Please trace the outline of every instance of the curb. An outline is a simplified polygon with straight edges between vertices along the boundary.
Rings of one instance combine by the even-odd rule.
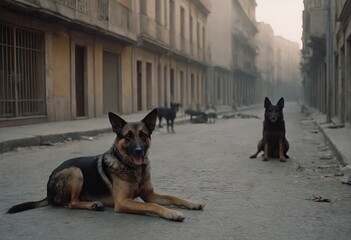
[[[0,142],[0,154],[11,151],[15,150],[16,148],[25,147],[37,146],[50,145],[57,143],[64,142],[70,140],[81,140],[83,136],[90,137],[96,136],[100,134],[108,133],[112,133],[112,128],[105,128],[92,130],[62,133],[46,135],[42,135],[30,137],[18,139],[8,140],[9,141]],[[180,119],[182,120],[175,121],[174,124],[178,125],[179,124],[183,124],[191,121],[188,119]]]
[[[318,119],[315,115],[316,112],[318,115],[319,111],[318,110],[312,107],[309,107],[305,105],[302,105],[302,107],[305,107],[305,110],[301,112],[307,116],[311,117],[313,121],[316,125],[320,131],[323,135],[325,139],[328,143],[334,152],[337,157],[337,158],[341,165],[346,166],[351,164],[351,162],[343,153],[343,152],[332,139],[325,130],[325,127],[321,126],[323,125],[319,123]]]
[[[317,125],[319,129],[322,133],[324,137],[332,148],[335,153],[336,154],[339,161],[343,166],[350,164],[347,159],[345,155],[344,155],[340,149],[339,150],[336,144],[335,144],[324,130],[324,128],[314,119],[313,119],[316,124]]]
[[[3,153],[15,150],[16,148],[23,147],[40,146],[45,145],[49,145],[60,142],[64,142],[68,140],[81,140],[83,135],[84,136],[94,136],[105,133],[111,132],[111,128],[106,128],[102,129],[92,130],[76,132],[61,133],[57,134],[43,135],[31,137],[19,139],[10,140],[6,141],[0,143],[0,154]]]

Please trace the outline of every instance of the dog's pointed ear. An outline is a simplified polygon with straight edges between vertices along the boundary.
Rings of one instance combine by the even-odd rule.
[[[125,120],[115,114],[111,112],[108,113],[108,114],[110,122],[112,126],[113,132],[117,133],[122,130],[122,128],[128,123]]]
[[[154,109],[149,113],[147,115],[142,121],[146,126],[150,132],[150,134],[152,133],[155,128],[156,124],[157,116],[157,108]]]
[[[281,97],[278,102],[277,104],[279,108],[280,106],[281,109],[284,108],[284,99],[285,98]]]
[[[272,105],[272,104],[269,98],[267,97],[265,97],[264,104],[264,108],[267,108]]]

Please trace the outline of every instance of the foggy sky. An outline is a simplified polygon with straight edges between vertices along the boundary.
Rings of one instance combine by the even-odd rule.
[[[273,29],[275,35],[279,35],[283,37],[292,41],[298,42],[301,49],[302,44],[301,42],[302,30],[302,18],[303,4],[303,0],[256,0],[257,4],[256,13],[256,19],[258,22],[262,21],[266,23],[270,24]]]

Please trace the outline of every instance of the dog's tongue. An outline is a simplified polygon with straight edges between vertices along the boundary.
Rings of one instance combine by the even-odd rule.
[[[142,156],[132,156],[132,158],[135,164],[137,165],[141,165],[143,163],[143,159]]]

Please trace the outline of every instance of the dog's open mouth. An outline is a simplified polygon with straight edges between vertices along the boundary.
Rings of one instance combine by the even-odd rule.
[[[141,156],[133,155],[131,157],[135,165],[142,165],[143,163],[143,156],[139,155]]]

